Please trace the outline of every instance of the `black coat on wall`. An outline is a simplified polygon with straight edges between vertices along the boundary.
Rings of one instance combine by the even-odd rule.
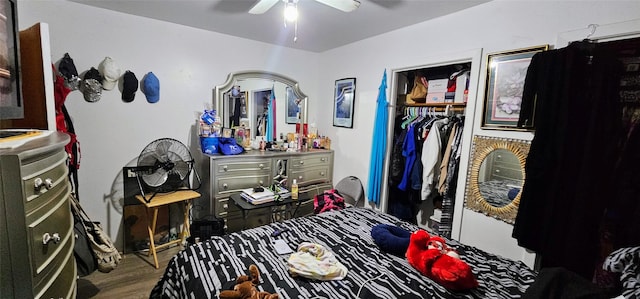
[[[519,210],[514,226],[513,237],[517,239],[520,246],[533,250],[541,256],[541,267],[564,267],[591,280],[599,258],[599,232],[604,216],[612,211],[620,181],[616,174],[621,172],[621,167],[632,160],[632,155],[624,159],[622,144],[629,138],[629,128],[622,119],[623,104],[619,98],[620,79],[623,69],[617,52],[605,43],[593,43],[585,41],[572,44],[565,48],[537,53],[532,59],[526,78],[519,126],[535,124],[535,134],[526,163],[526,180],[523,187]],[[630,177],[638,177],[639,170]]]

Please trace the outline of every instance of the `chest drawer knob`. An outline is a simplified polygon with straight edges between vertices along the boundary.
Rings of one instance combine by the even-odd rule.
[[[325,176],[325,172],[323,171],[321,171],[320,174],[320,176]]]
[[[45,178],[44,185],[47,190],[48,190],[52,188],[53,186],[53,180],[51,178],[47,178],[46,180]]]
[[[264,164],[259,164],[259,168],[261,169],[264,169]]]
[[[302,165],[304,164],[304,161],[299,161],[299,164]]]
[[[228,188],[228,184],[224,183],[226,184],[222,184],[224,185],[222,186],[224,190],[227,190]]]
[[[40,178],[36,178],[34,181],[34,188],[37,192],[38,191],[42,189],[42,187],[44,187],[48,190],[52,188],[53,186],[53,180],[50,178],[43,180]]]
[[[261,180],[258,182],[260,186],[263,186],[264,184],[265,183]]]
[[[222,205],[223,210],[225,210],[225,212],[228,208],[228,204],[226,203]]]
[[[495,173],[500,173],[500,171],[501,170],[497,169],[496,168]]]
[[[320,160],[323,162],[327,161],[327,158],[326,157],[322,157]]]
[[[59,233],[55,233],[51,234],[47,232],[48,233],[44,233],[42,237],[42,241],[43,245],[48,245],[49,242],[53,241],[53,243],[57,244],[59,243],[61,239]]]
[[[224,169],[222,170],[226,172],[228,169],[228,167],[229,166],[225,165],[222,167]]]

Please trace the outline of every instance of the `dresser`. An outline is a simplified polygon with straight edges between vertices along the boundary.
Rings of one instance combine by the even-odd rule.
[[[57,132],[49,132],[37,136],[26,138],[24,144],[11,148],[0,148],[0,275],[1,279],[0,298],[76,298],[76,266],[73,252],[74,246],[73,224],[69,201],[70,185],[68,181],[67,154],[64,149],[70,138],[65,134]]]
[[[268,186],[286,177],[286,185],[289,190],[294,178],[298,182],[299,192],[311,197],[333,188],[333,159],[334,154],[332,150],[311,150],[303,152],[266,151],[252,150],[239,155],[203,155],[201,170],[203,184],[200,190],[203,196],[194,203],[194,216],[196,220],[211,215],[225,219],[225,232],[233,232],[266,224],[271,221],[272,211],[268,209],[253,212],[250,218],[244,221],[241,210],[237,208],[229,197],[233,194],[240,193],[242,189],[260,186]],[[313,202],[310,201],[300,206],[297,215],[301,216],[313,213]]]

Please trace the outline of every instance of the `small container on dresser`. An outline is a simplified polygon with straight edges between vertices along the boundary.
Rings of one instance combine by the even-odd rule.
[[[70,187],[68,179],[67,156],[64,147],[69,141],[69,137],[65,134],[57,132],[43,132],[41,134],[25,139],[23,144],[12,146],[0,143],[0,230],[0,270],[2,298],[76,298],[76,266],[73,251],[75,241],[74,238],[72,216],[69,203]]]

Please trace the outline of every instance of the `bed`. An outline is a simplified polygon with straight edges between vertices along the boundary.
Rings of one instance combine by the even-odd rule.
[[[498,179],[500,180],[490,180],[478,183],[480,193],[486,201],[490,204],[495,207],[502,207],[508,205],[513,200],[520,190],[522,183],[514,180]]]
[[[479,287],[469,291],[459,292],[449,291],[421,274],[410,265],[405,258],[386,253],[380,250],[370,235],[371,228],[378,224],[390,224],[412,231],[418,230],[417,226],[400,220],[391,215],[364,208],[351,207],[343,210],[326,212],[321,214],[292,219],[218,237],[186,247],[171,259],[163,275],[151,292],[150,298],[216,298],[222,287],[235,280],[239,275],[246,274],[249,264],[257,265],[262,274],[258,290],[279,294],[280,298],[494,298],[519,298],[535,280],[536,272],[528,268],[524,263],[507,259],[449,239],[448,244],[457,250],[463,260],[470,265],[479,283]],[[331,281],[316,281],[289,275],[287,268],[287,255],[278,255],[273,248],[271,233],[285,227],[291,229],[277,237],[283,239],[295,250],[297,244],[305,241],[320,244],[335,254],[338,260],[348,268],[348,273],[344,279]]]

